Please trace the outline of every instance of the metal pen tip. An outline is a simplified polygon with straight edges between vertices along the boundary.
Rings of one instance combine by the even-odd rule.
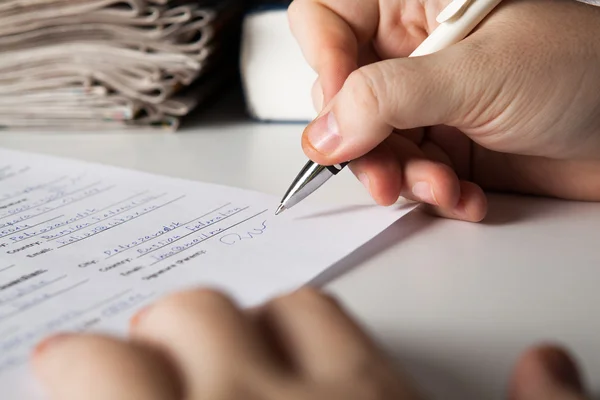
[[[275,215],[277,215],[284,211],[285,210],[285,206],[282,204],[281,203],[275,212]]]

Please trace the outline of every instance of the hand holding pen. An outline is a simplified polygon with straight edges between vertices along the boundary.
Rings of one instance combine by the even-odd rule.
[[[577,2],[509,1],[502,3],[468,35],[452,28],[457,21],[474,21],[497,2],[483,0],[455,1],[444,11],[435,7],[439,2],[424,1],[422,6],[409,7],[407,2],[368,0],[350,3],[340,0],[295,0],[290,9],[291,26],[308,61],[319,74],[315,92],[322,93],[325,106],[318,118],[306,128],[302,140],[304,152],[315,163],[308,163],[305,169],[311,179],[298,178],[283,202],[283,206],[303,198],[334,174],[330,167],[352,160],[350,167],[380,206],[392,204],[401,196],[426,203],[431,211],[441,216],[479,222],[488,211],[484,189],[590,200],[600,200],[599,165],[600,143],[598,105],[600,101],[600,77],[597,73],[600,42],[589,39],[600,33],[599,8]],[[427,47],[444,37],[448,40],[430,52]]]

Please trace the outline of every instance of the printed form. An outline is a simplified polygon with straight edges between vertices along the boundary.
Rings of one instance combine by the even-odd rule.
[[[3,400],[42,399],[28,366],[30,351],[41,339],[55,332],[87,330],[121,335],[126,333],[129,318],[143,306],[170,292],[197,286],[208,286],[225,290],[244,306],[251,306],[303,285],[355,250],[413,209],[413,205],[392,207],[360,206],[342,209],[299,206],[276,217],[274,212],[280,201],[272,196],[245,190],[159,176],[117,168],[0,149],[0,392]]]

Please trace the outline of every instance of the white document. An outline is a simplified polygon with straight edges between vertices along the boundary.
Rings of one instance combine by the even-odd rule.
[[[249,191],[158,176],[122,169],[0,149],[0,397],[4,400],[26,400],[43,398],[29,370],[28,360],[32,347],[45,337],[56,332],[89,330],[120,335],[126,333],[129,318],[140,308],[169,292],[202,285],[225,290],[244,306],[250,306],[303,285],[365,243],[415,207],[406,205],[389,208],[360,205],[355,207],[315,209],[300,205],[275,217],[274,212],[279,202],[275,197]]]

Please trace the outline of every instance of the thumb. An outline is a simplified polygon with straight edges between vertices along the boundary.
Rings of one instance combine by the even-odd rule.
[[[542,346],[531,350],[523,355],[517,365],[512,381],[510,392],[510,400],[586,400],[580,374],[574,361],[564,350],[553,346]]]
[[[465,123],[464,119],[474,107],[483,106],[477,103],[485,96],[476,92],[489,89],[490,80],[476,69],[483,69],[485,64],[471,61],[473,57],[460,56],[462,46],[456,46],[434,54],[420,57],[387,60],[367,65],[350,74],[340,91],[329,101],[316,119],[305,129],[302,139],[302,146],[307,156],[317,163],[330,165],[356,159],[370,151],[388,137],[394,128],[405,129],[442,124],[454,126]],[[473,76],[477,76],[477,81],[485,84],[475,86]]]

